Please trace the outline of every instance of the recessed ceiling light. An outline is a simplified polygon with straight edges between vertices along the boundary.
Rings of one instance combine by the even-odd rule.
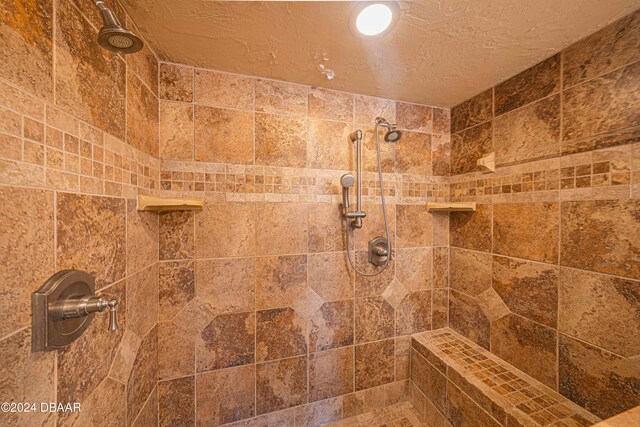
[[[371,4],[360,11],[356,19],[356,28],[362,35],[371,36],[378,35],[387,29],[390,25],[393,19],[393,14],[391,8],[384,4],[376,3],[378,4]]]

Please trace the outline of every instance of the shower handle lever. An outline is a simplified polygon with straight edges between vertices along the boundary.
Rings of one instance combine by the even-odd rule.
[[[109,322],[108,331],[114,331],[118,329],[117,314],[117,309],[118,301],[115,299],[109,299],[104,297],[88,296],[82,296],[80,297],[73,297],[60,301],[56,302],[51,305],[50,310],[55,317],[61,320],[84,317],[97,312],[102,312],[109,308]]]

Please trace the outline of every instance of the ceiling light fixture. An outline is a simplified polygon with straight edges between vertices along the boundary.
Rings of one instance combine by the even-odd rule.
[[[385,4],[379,3],[375,3],[367,6],[358,13],[355,24],[358,31],[365,36],[374,36],[383,32],[391,25],[393,18],[393,13],[390,7]]]

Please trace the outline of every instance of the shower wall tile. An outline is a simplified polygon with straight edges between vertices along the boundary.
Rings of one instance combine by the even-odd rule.
[[[166,101],[160,101],[159,106],[159,155],[161,159],[182,160],[192,160],[194,155],[194,147],[193,138],[194,134],[193,113],[193,106],[189,104]]]
[[[559,91],[560,87],[561,55],[557,54],[522,72],[495,87],[495,115],[498,116],[530,103]]]
[[[254,80],[248,77],[199,69],[196,69],[194,83],[194,101],[199,104],[217,107],[233,108],[247,110],[252,110],[254,106]]]
[[[490,341],[490,322],[479,306],[475,298],[466,295],[451,289],[449,296],[449,325],[467,338],[475,342],[484,348],[489,349]]]
[[[307,112],[307,105],[308,87],[300,85],[269,80],[258,79],[255,83],[255,105],[256,111],[269,113],[293,115],[296,116],[304,116]]]
[[[231,313],[217,316],[202,331],[196,341],[196,368],[198,372],[213,370],[254,363],[256,336],[256,316],[252,311],[243,313]]]
[[[466,101],[451,109],[451,133],[453,134],[468,128],[485,122],[493,118],[493,90],[487,90]]]
[[[56,253],[58,269],[71,268],[87,271],[96,277],[96,288],[101,288],[125,277],[126,267],[126,205],[123,199],[81,195],[69,193],[58,193],[56,204]]]
[[[288,306],[292,306],[296,299],[303,291],[307,284],[307,255],[294,255],[288,256],[284,256],[260,257],[256,259],[256,308],[261,309],[274,308]]]
[[[315,253],[320,252],[339,251],[343,249],[343,228],[342,204],[331,204],[323,203],[321,204],[315,204],[312,209],[308,210],[309,220],[308,218],[309,232],[309,252]]]
[[[396,171],[399,173],[408,173],[426,176],[431,176],[432,172],[431,161],[431,135],[416,132],[405,131],[402,135],[402,144],[398,143],[396,147]]]
[[[264,255],[293,254],[308,253],[308,208],[307,204],[283,203],[266,203],[256,205],[256,218],[261,218],[256,224],[256,247],[257,253]]]
[[[353,298],[353,272],[351,268],[344,252],[326,253],[310,254],[308,257],[308,285],[325,301],[332,301]]]
[[[377,148],[377,144],[375,131],[375,127],[362,127],[363,134],[362,157],[362,167],[364,171],[378,173]],[[395,164],[396,154],[396,144],[386,143],[383,138],[386,133],[386,128],[379,128],[378,132],[378,136],[380,143],[380,153],[382,169],[383,173],[391,173],[395,172]],[[418,161],[422,161],[414,156],[412,160],[407,160],[408,165]],[[355,164],[353,159],[349,169],[353,170]],[[390,189],[388,182],[385,182],[385,189]],[[424,135],[426,138],[430,135]],[[408,153],[412,155],[415,153]]]
[[[127,70],[127,109],[126,107],[127,114],[126,121],[127,125],[126,134],[128,143],[139,150],[155,157],[159,157],[159,144],[158,137],[159,117],[158,100],[152,91],[146,86],[142,82],[133,72]]]
[[[5,58],[0,65],[0,76],[22,87],[35,95],[52,100],[53,94],[53,1],[30,1],[18,3],[7,0],[1,2],[4,12],[2,19],[4,36],[1,46]],[[32,37],[37,32],[41,37]]]
[[[256,357],[258,361],[265,361],[307,354],[307,323],[290,308],[275,309],[259,311],[256,314]]]
[[[158,383],[158,406],[159,414],[153,425],[156,423],[160,426],[195,425],[195,376],[190,376],[168,381],[162,381]]]
[[[379,297],[355,298],[355,342],[359,344],[369,342],[390,338],[394,336],[395,309],[383,298]]]
[[[325,302],[311,319],[309,326],[309,352],[323,351],[328,349],[353,345],[354,341],[354,304],[353,300]]]
[[[131,274],[141,270],[157,262],[159,250],[158,243],[159,223],[157,214],[153,212],[143,212],[137,210],[137,204],[135,200],[127,200],[127,272]]]
[[[514,314],[510,314],[491,323],[491,351],[499,357],[553,389],[556,389],[556,350],[557,332],[553,329],[541,325]]]
[[[71,414],[67,420],[62,425],[98,425],[102,423],[107,419],[115,425],[127,425],[126,406],[126,398],[125,385],[107,377],[96,389],[82,405],[82,410]]]
[[[494,221],[493,226],[494,252],[498,254],[537,261],[554,263],[558,262],[559,216],[559,205],[555,203],[530,203],[498,204],[494,205],[493,212]]]
[[[316,401],[347,394],[354,391],[354,346],[350,346],[337,349],[315,353],[309,355],[309,402]]]
[[[432,329],[437,329],[449,326],[448,325],[449,299],[449,294],[447,289],[434,289],[432,292]]]
[[[153,52],[150,48],[148,42],[145,41],[143,48],[136,55],[126,55],[125,57],[128,68],[134,72],[140,79],[153,93],[156,98],[158,98],[158,90],[159,82],[158,78],[159,72],[159,67],[158,60]],[[127,27],[138,34],[140,34],[139,30],[131,19],[126,19]]]
[[[24,329],[7,338],[0,342],[0,356],[3,362],[0,368],[0,375],[2,379],[2,388],[0,392],[0,398],[7,402],[50,402],[55,400],[55,354],[51,352],[43,352],[35,353],[31,352],[31,333],[29,329]],[[35,412],[22,414],[3,411],[0,415],[0,423],[7,425],[46,425],[55,422],[51,413]]]
[[[96,43],[87,43],[86,40],[96,40],[97,32],[80,12],[69,2],[61,2],[56,8],[56,32],[55,36],[56,50],[55,68],[56,106],[75,116],[80,118],[121,139],[125,138],[125,107],[128,101],[126,95],[126,64],[119,56],[104,49]],[[149,130],[152,132],[157,132],[157,127]]]
[[[559,340],[559,391],[573,401],[602,418],[608,418],[635,406],[640,400],[640,372],[637,363],[560,333]]]
[[[363,203],[362,208],[365,211],[367,220],[363,222],[363,227],[358,230],[359,234],[359,238],[355,242],[351,243],[356,249],[365,251],[368,250],[368,242],[373,239],[380,236],[386,236],[384,217],[381,205],[377,204]],[[392,233],[396,226],[396,214],[397,210],[395,205],[389,204],[386,207],[389,232]],[[341,247],[343,249],[346,242],[342,242]],[[399,246],[398,241],[395,246]],[[417,208],[420,206],[411,206]]]
[[[640,60],[639,50],[640,46],[640,13],[636,11],[572,45],[563,52],[563,75],[565,87],[570,87],[615,70],[621,67]]]
[[[562,215],[561,220],[562,232],[561,241],[562,265],[633,278],[640,279],[640,258],[629,254],[637,253],[639,249],[640,221],[637,214],[640,208],[640,200],[628,199],[626,200],[591,200],[566,202],[562,203]]]
[[[128,328],[130,329],[140,337],[144,337],[158,321],[158,267],[156,262],[150,267],[131,275],[127,282],[127,298],[128,302],[127,307]]]
[[[451,132],[451,114],[449,109],[435,108],[434,106],[433,111],[433,134],[444,135],[449,135]]]
[[[326,169],[352,170],[355,164],[353,152],[353,147],[349,142],[349,135],[353,130],[353,126],[345,122],[337,122],[314,119],[308,119],[308,128],[307,167]]]
[[[409,292],[396,308],[396,336],[407,335],[430,330],[432,326],[432,296],[431,291],[427,290]]]
[[[196,295],[214,314],[253,311],[255,307],[255,259],[249,258],[227,258],[223,259],[200,260],[196,261]]]
[[[142,340],[127,385],[127,410],[128,424],[132,423],[143,408],[145,403],[148,399],[150,393],[154,391],[158,377],[158,367],[157,363],[158,343],[157,329],[155,326]]]
[[[437,247],[433,249],[433,265],[432,288],[445,288],[449,287],[449,248],[445,247]]]
[[[357,391],[389,383],[394,380],[394,339],[379,341],[355,346],[355,390]]]
[[[182,66],[177,64],[165,63],[159,63],[159,98],[169,100],[185,102],[191,102],[193,99],[194,71],[193,67]]]
[[[159,322],[157,331],[158,335],[158,379],[161,380],[184,377],[194,374],[195,358],[196,353],[194,337],[190,333],[171,321],[167,322]]]
[[[486,252],[490,252],[492,248],[492,219],[493,207],[489,204],[478,204],[475,212],[452,212],[450,215],[450,237],[452,246]]]
[[[307,399],[307,361],[305,356],[264,363],[256,365],[256,411],[257,415],[268,413],[300,405],[306,403]]]
[[[458,291],[474,297],[491,287],[492,258],[491,254],[455,248],[451,248],[450,253],[450,287]]]
[[[634,357],[640,355],[640,316],[637,311],[637,304],[640,299],[640,282],[585,271],[562,268],[560,274],[559,301],[559,331],[625,357]]]
[[[159,416],[158,408],[159,410],[158,393],[158,386],[154,391],[152,391],[144,405],[142,409],[134,421],[132,427],[139,427],[158,424]]]
[[[5,311],[4,319],[0,324],[0,336],[5,336],[14,331],[30,324],[31,313],[30,294],[38,289],[50,275],[54,273],[54,201],[53,192],[5,187],[0,187],[0,253],[0,266],[0,306],[12,308]]]
[[[433,238],[432,233],[432,214],[427,211],[426,206],[414,205],[398,205],[396,209],[396,238],[398,247],[402,248],[411,247],[424,247],[431,246]]]
[[[197,375],[195,399],[196,411],[196,425],[219,425],[236,421],[255,416],[256,412],[255,403],[256,380],[255,367],[250,365],[221,370],[213,371]]]
[[[407,248],[405,249],[398,249],[396,253],[396,276],[408,290],[414,291],[428,289],[432,287],[433,265],[433,254],[434,248]]]
[[[253,203],[207,203],[202,211],[195,213],[195,226],[197,230],[207,230],[207,233],[195,233],[195,240],[196,258],[200,259],[207,258],[246,256],[255,256],[256,241],[255,237],[256,225],[256,209]]]
[[[194,213],[190,211],[164,211],[159,214],[159,256],[161,260],[173,260],[194,258],[195,254],[194,219]]]
[[[492,136],[492,122],[487,122],[451,135],[451,174],[460,174],[472,172],[477,170],[476,160],[494,151]]]
[[[396,122],[399,128],[407,130],[432,133],[434,124],[434,110],[432,107],[416,104],[397,102],[396,105]]]
[[[432,139],[431,146],[432,152],[431,156],[432,160],[432,176],[442,176],[444,177],[449,176],[451,168],[450,160],[451,150],[451,138],[447,133],[442,135],[432,135]]]
[[[559,276],[558,267],[553,265],[531,262],[498,256],[494,256],[492,267],[492,287],[512,312],[533,321],[553,328],[557,327],[559,291],[558,292]]]
[[[494,141],[496,156],[498,164],[505,164],[553,157],[557,157],[560,151],[560,95],[555,95],[498,117],[494,121]]]
[[[353,120],[354,100],[354,95],[350,93],[330,90],[319,88],[310,88],[308,96],[308,116],[311,118],[351,122]]]
[[[371,124],[375,123],[375,118],[380,117],[385,118],[390,123],[396,123],[396,103],[391,100],[356,94],[354,100],[354,122],[360,124]]]
[[[640,114],[638,107],[640,100],[640,64],[636,63],[569,89],[564,93],[563,108],[563,140],[571,140],[581,138],[625,128],[640,125]]]
[[[195,160],[199,161],[244,164],[252,164],[254,160],[254,112],[235,110],[196,105],[194,113],[195,141]]]
[[[257,113],[256,115],[255,134],[255,163],[262,165],[290,167],[305,167],[307,160],[307,120],[304,118],[299,118]]]

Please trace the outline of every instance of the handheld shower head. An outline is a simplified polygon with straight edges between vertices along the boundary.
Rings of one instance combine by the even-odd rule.
[[[137,52],[143,48],[143,42],[139,37],[125,27],[121,25],[114,13],[106,6],[102,0],[93,0],[100,11],[103,21],[103,26],[98,35],[98,43],[106,49],[116,53],[130,54]]]

